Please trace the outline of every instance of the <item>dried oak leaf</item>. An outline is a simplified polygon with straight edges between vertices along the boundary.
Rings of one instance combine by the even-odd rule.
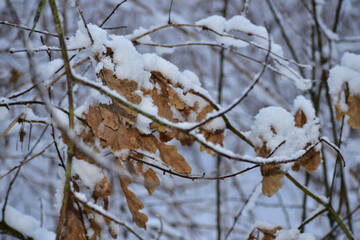
[[[314,148],[313,148],[305,155],[297,161],[296,161],[292,167],[293,172],[294,171],[298,171],[300,167],[300,165],[304,167],[309,174],[316,170],[321,163],[321,156],[320,151],[318,151]],[[307,123],[307,119],[305,114],[304,113],[301,109],[299,109],[294,116],[295,126],[299,128],[301,128]],[[311,145],[309,142],[305,148],[305,149]]]
[[[108,86],[110,88],[116,91],[123,96],[129,101],[135,104],[139,104],[142,100],[142,99],[139,95],[135,93],[135,90],[137,90],[138,85],[136,81],[124,79],[126,80],[124,80],[116,78],[114,75],[113,71],[109,70],[110,69],[103,68],[99,73],[100,78],[102,79],[104,84]]]
[[[354,128],[355,129],[359,129],[360,131],[360,96],[349,96],[348,100],[348,104],[349,108],[347,113],[349,117],[348,122],[347,120],[348,125]]]
[[[348,125],[355,129],[359,129],[360,131],[360,96],[356,95],[350,95],[349,87],[347,83],[343,86],[344,95],[345,99],[341,100],[342,95],[340,91],[339,93],[338,100],[336,104],[335,105],[335,109],[336,117],[337,121],[342,121],[344,116],[348,114],[349,118],[347,122]],[[341,107],[344,103],[341,102],[345,102],[347,106],[347,110],[345,110]]]
[[[140,212],[138,211],[144,208],[143,204],[132,191],[128,189],[128,185],[131,184],[131,180],[121,176],[118,177],[118,178],[123,192],[126,198],[129,209],[133,217],[133,221],[135,222],[138,227],[146,229],[146,223],[148,220],[148,218],[146,214]],[[124,168],[119,159],[116,159],[115,162],[120,167]]]
[[[136,169],[145,179],[144,185],[145,187],[148,191],[149,197],[155,191],[155,187],[159,186],[160,185],[160,181],[156,173],[151,169],[147,169],[144,173],[143,168],[143,164],[138,162],[136,168]]]
[[[265,165],[261,166],[261,173],[263,177],[262,184],[262,192],[265,196],[270,197],[276,193],[282,186],[281,180],[284,176],[284,172],[280,169],[280,164],[277,164],[273,165]]]
[[[108,180],[105,175],[104,176],[101,181],[96,184],[94,190],[92,194],[92,197],[95,201],[96,203],[99,198],[103,199],[103,203],[104,209],[108,210],[109,199],[107,198],[111,195],[112,191],[110,182]]]
[[[69,196],[67,204],[66,212],[64,218],[65,220],[60,237],[61,240],[85,240],[87,239],[86,234],[86,232],[83,224],[81,220],[81,217],[79,212],[74,206],[74,201],[72,196]],[[59,218],[62,219],[62,217]]]
[[[261,173],[263,177],[262,184],[262,193],[266,196],[270,197],[276,193],[282,186],[281,180],[284,175],[284,174],[280,168],[280,164],[277,164],[273,165],[264,165],[260,167]],[[257,154],[257,156],[264,157],[268,157],[270,153],[270,152],[266,147],[266,142],[264,142],[262,146],[262,147],[255,146],[255,151]]]
[[[295,115],[294,116],[295,126],[299,128],[301,128],[307,123],[307,119],[305,114],[304,113],[301,109],[298,109]]]
[[[122,124],[116,125],[116,130],[108,126],[104,124],[104,119],[116,119],[117,115],[113,112],[108,110],[105,106],[90,106],[88,114],[86,120],[90,127],[94,135],[105,141],[107,147],[110,147],[113,151],[117,151],[123,149],[136,149],[141,145],[138,141],[140,134],[136,129],[130,128]]]
[[[321,153],[314,148],[308,152],[301,158],[297,161],[296,161],[292,167],[293,172],[294,171],[298,171],[300,167],[300,165],[304,167],[309,174],[316,170],[321,163]]]
[[[217,130],[213,132],[208,131],[204,129],[201,129],[200,132],[201,133],[203,134],[206,140],[215,144],[220,144],[222,147],[223,145],[224,135],[224,131],[222,130]],[[212,150],[202,145],[200,147],[200,151],[202,151],[207,150],[205,151],[213,156],[216,154],[212,151]]]
[[[167,145],[162,142],[157,142],[156,145],[160,152],[160,157],[164,163],[165,163],[173,168],[177,171],[184,174],[190,174],[191,172],[191,168],[187,163],[182,155],[180,155],[177,151],[177,147],[172,145]]]
[[[220,144],[221,146],[223,145],[224,135],[224,130],[209,131],[204,129],[205,128],[201,128],[200,131],[204,136],[206,140],[215,144]],[[201,122],[201,121],[205,119],[207,114],[212,112],[214,109],[211,105],[207,105],[201,110],[197,117],[197,121]],[[202,145],[200,147],[200,151],[202,151],[206,150],[206,152],[214,156],[215,154],[212,150]]]
[[[132,103],[137,104],[141,103],[142,99],[139,95],[134,92],[137,90],[137,84],[135,81],[124,79],[126,80],[117,79],[114,75],[112,71],[104,68],[100,71],[99,75],[105,85],[114,90],[115,90],[129,101]],[[127,122],[132,125],[136,123],[136,119],[138,114],[137,112],[125,106],[118,103],[115,103],[110,106],[113,108],[113,112],[117,112],[119,118]]]
[[[183,110],[185,108],[185,104],[184,103],[176,93],[174,89],[170,87],[168,87],[169,98],[170,104],[174,106],[179,110]]]
[[[262,240],[272,240],[276,239],[276,232],[279,230],[284,229],[280,226],[277,226],[273,228],[257,228],[252,230],[247,239],[248,240],[259,240],[258,235],[260,234],[255,232],[261,232],[263,236],[261,239]]]

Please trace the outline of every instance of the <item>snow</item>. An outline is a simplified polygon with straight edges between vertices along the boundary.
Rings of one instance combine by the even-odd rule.
[[[142,59],[141,54],[137,52],[137,51],[131,42],[124,37],[120,36],[110,35],[111,41],[106,42],[106,46],[110,47],[114,53],[113,58],[113,62],[115,65],[115,74],[118,79],[124,79],[133,80],[137,82],[141,87],[145,81],[149,81],[150,73],[144,70],[144,63]]]
[[[130,35],[126,35],[125,37],[129,40],[133,38],[136,38],[140,36],[149,31],[148,29],[141,27],[137,29],[133,31],[134,32]],[[151,38],[149,35],[150,34],[148,34],[143,37],[137,39],[136,41],[140,43],[152,43]],[[155,26],[151,27],[154,28],[154,27]]]
[[[7,204],[6,206],[5,213],[5,220],[6,224],[20,232],[26,236],[31,237],[34,239],[41,240],[48,240],[55,239],[56,236],[54,232],[49,231],[45,228],[41,226],[40,221],[31,216],[23,214],[16,209],[12,207]],[[0,220],[2,220],[2,213],[0,216]],[[0,206],[3,207],[3,203],[1,203]]]
[[[61,65],[62,67],[64,63],[62,59],[58,58],[59,59],[54,59],[54,60],[49,62],[47,65],[46,70],[46,74],[45,79],[50,80],[51,80],[53,75],[54,75],[56,71],[60,69]]]
[[[81,160],[74,158],[74,159],[72,163],[72,174],[74,175],[78,175],[80,178],[83,184],[87,187],[92,191],[93,191],[97,183],[101,182],[101,181],[104,177],[102,170],[102,169],[93,164],[91,164],[83,160]]]
[[[333,103],[338,105],[341,111],[347,112],[348,108],[345,97],[341,97],[341,93],[348,85],[348,89],[350,96],[360,96],[360,55],[355,54],[347,52],[345,52],[341,59],[340,65],[337,65],[330,70],[328,79],[329,91],[331,95]]]
[[[157,54],[161,56],[161,55],[166,54],[170,54],[174,52],[175,48],[171,47],[156,47],[155,51],[156,51]]]
[[[340,65],[337,65],[330,70],[329,73],[328,83],[329,85],[330,93],[334,102],[337,103],[339,100],[339,94],[347,83],[349,91],[351,97],[355,95],[360,96],[360,55],[355,54],[347,52],[345,52],[341,59]],[[345,99],[339,103],[341,103],[346,107]]]
[[[274,156],[284,155],[288,155],[301,149],[305,148],[308,143],[314,144],[318,141],[319,133],[319,121],[315,116],[315,112],[310,101],[306,99],[302,96],[298,96],[294,101],[294,109],[293,114],[280,107],[273,106],[261,109],[255,117],[255,120],[250,133],[249,138],[255,146],[261,146],[265,143],[270,152],[274,150],[284,141],[286,142],[275,152]],[[298,109],[303,110],[307,120],[306,124],[301,128],[295,126],[294,115]]]
[[[136,125],[137,129],[141,131],[142,133],[149,134],[151,133],[150,125],[152,122],[152,120],[140,114],[137,117],[135,127]],[[153,100],[150,96],[143,96],[142,99],[141,103],[137,106],[144,111],[150,112],[153,114],[157,115],[158,113],[158,108],[154,105]]]
[[[216,15],[214,15],[200,20],[195,23],[196,24],[205,26],[211,29],[220,33],[223,33],[225,29],[226,20],[224,17]]]
[[[291,229],[289,230],[280,230],[276,232],[276,236],[275,240],[316,240],[315,236],[313,234],[305,233],[300,233],[298,229]]]

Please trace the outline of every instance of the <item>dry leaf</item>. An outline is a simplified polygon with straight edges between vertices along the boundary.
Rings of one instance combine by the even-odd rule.
[[[261,166],[261,173],[263,177],[262,184],[262,193],[266,196],[270,197],[276,193],[282,186],[281,180],[284,176],[284,172],[280,169],[280,164],[277,164],[273,165],[265,165]]]
[[[347,113],[349,117],[348,122],[347,120],[348,125],[354,128],[355,129],[359,129],[360,131],[360,97],[358,96],[349,96],[348,100],[348,104],[349,108]]]
[[[126,80],[117,79],[113,72],[112,71],[105,68],[99,72],[99,75],[103,81],[104,84],[108,86],[112,89],[116,91],[123,96],[129,101],[135,104],[139,104],[142,100],[140,96],[135,93],[135,89],[136,91],[138,86],[137,82],[130,80],[124,79]]]
[[[201,133],[203,134],[206,140],[215,144],[219,144],[222,146],[223,146],[224,134],[224,130],[218,130],[214,132],[210,132],[204,129],[201,129],[200,132]],[[213,156],[216,154],[209,148],[208,148],[201,144],[200,147],[200,151],[202,151],[207,150],[205,151]]]
[[[274,240],[276,237],[276,232],[279,230],[284,229],[280,226],[277,226],[271,229],[263,228],[257,228],[252,230],[247,239],[248,240],[258,240],[259,232],[261,232],[263,236],[261,239],[262,240]]]
[[[316,170],[321,163],[321,156],[320,152],[313,148],[305,155],[297,161],[296,161],[292,167],[293,172],[294,171],[298,171],[300,167],[300,165],[304,167],[309,174]]]
[[[74,205],[73,197],[70,195],[68,199],[68,201],[65,216],[64,215],[65,220],[60,237],[61,240],[86,240],[86,233],[82,222],[81,219],[80,213],[75,209],[73,205]],[[59,218],[62,219],[62,217]]]
[[[95,204],[99,198],[103,199],[104,206],[103,204],[103,206],[107,211],[108,207],[109,201],[108,197],[111,195],[112,191],[110,182],[108,180],[105,175],[104,175],[103,179],[95,185],[94,192],[93,190],[92,197],[95,201]]]
[[[185,133],[180,131],[174,131],[175,133],[175,138],[180,141],[183,146],[185,145],[190,146],[194,143],[194,139],[192,137]]]
[[[185,108],[185,104],[184,103],[179,97],[173,89],[174,88],[168,87],[169,99],[170,104],[174,106],[179,110],[183,110]]]
[[[306,124],[307,120],[306,116],[302,110],[300,109],[298,109],[294,117],[295,122],[295,126],[299,128],[301,128]]]
[[[129,209],[133,217],[133,221],[135,222],[138,227],[146,229],[146,223],[148,220],[148,218],[146,214],[140,212],[138,211],[144,208],[143,204],[132,191],[128,189],[128,185],[131,184],[131,180],[124,178],[126,177],[119,176],[118,178],[123,192],[126,198]],[[123,167],[119,159],[116,159],[115,162],[118,166]]]
[[[191,169],[190,167],[185,160],[182,155],[180,155],[177,151],[177,146],[167,145],[162,142],[156,142],[157,146],[160,152],[160,156],[163,162],[175,169],[177,171],[184,174],[189,174],[191,173]]]
[[[345,99],[341,101],[341,91],[339,94],[337,103],[335,105],[335,109],[336,117],[337,121],[342,121],[344,116],[348,114],[349,118],[347,122],[348,125],[355,129],[359,129],[360,131],[360,96],[354,95],[350,95],[348,85],[346,82],[343,92],[344,90]],[[345,102],[347,105],[347,111],[343,111],[343,109],[340,105],[345,104],[341,102]]]
[[[197,121],[199,121],[199,122],[205,119],[207,114],[212,112],[214,110],[212,106],[208,105],[204,107],[200,112],[197,117]]]
[[[144,172],[142,168],[143,166],[143,164],[138,162],[136,168],[138,172],[140,172],[145,179],[144,185],[145,187],[148,191],[149,197],[155,191],[155,187],[159,186],[160,185],[160,181],[156,174],[152,169],[148,169],[148,170]]]

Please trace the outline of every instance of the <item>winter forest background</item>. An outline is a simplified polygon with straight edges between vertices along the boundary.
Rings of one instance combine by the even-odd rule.
[[[0,239],[267,239],[360,239],[360,22],[360,0],[295,0],[189,1],[171,0],[153,1],[131,0],[126,1],[22,0],[0,0]]]

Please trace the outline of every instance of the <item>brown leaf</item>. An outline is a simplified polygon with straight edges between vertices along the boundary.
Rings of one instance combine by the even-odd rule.
[[[169,101],[170,99],[170,104],[174,106],[179,110],[183,110],[185,108],[185,104],[184,103],[179,97],[174,90],[170,87],[168,87],[168,92],[170,97]]]
[[[190,174],[191,172],[191,168],[187,163],[183,157],[183,156],[178,153],[177,151],[177,147],[172,145],[167,145],[162,142],[157,142],[156,144],[160,152],[160,157],[164,163],[165,163],[172,167],[177,171],[184,174]]]
[[[141,140],[143,145],[143,149],[144,149],[150,152],[155,153],[156,153],[157,149],[157,148],[156,144],[157,140],[153,135],[145,135],[141,137]]]
[[[223,146],[224,134],[224,130],[218,130],[214,132],[210,132],[204,129],[201,129],[200,131],[204,136],[206,140],[215,144],[219,144],[222,146]],[[202,145],[200,147],[200,151],[202,151],[206,150],[206,152],[214,156],[215,154],[212,150]]]
[[[160,141],[165,142],[167,142],[174,138],[175,135],[173,135],[175,134],[169,131],[165,131],[161,133],[160,134]]]
[[[212,106],[208,105],[204,107],[200,112],[197,117],[197,121],[199,122],[205,119],[207,114],[212,112],[214,110]]]
[[[102,123],[109,127],[113,130],[117,130],[120,124],[119,116],[110,110],[104,105],[100,107],[99,107],[102,118]]]
[[[270,197],[276,193],[281,187],[282,189],[282,185],[280,180],[283,178],[284,174],[282,170],[280,168],[280,164],[276,164],[274,165],[265,165],[261,166],[261,173],[263,177],[262,184],[262,193],[266,196]]]
[[[139,104],[142,100],[142,98],[133,91],[137,90],[138,85],[136,81],[130,80],[124,79],[126,80],[118,79],[117,79],[113,72],[113,71],[110,70],[105,68],[99,72],[99,75],[103,81],[104,84],[108,86],[112,89],[116,91],[123,96],[129,101],[135,104]]]
[[[263,236],[262,240],[274,240],[276,237],[276,232],[279,230],[284,229],[280,226],[276,226],[275,228],[271,229],[259,228],[259,232],[260,230],[263,234]]]
[[[110,182],[108,180],[105,175],[104,175],[103,179],[95,185],[94,192],[93,190],[92,197],[95,201],[95,204],[99,198],[103,199],[104,204],[103,205],[104,209],[108,210],[109,199],[107,198],[111,195],[112,191]]]
[[[144,96],[149,95],[152,97],[154,105],[157,106],[158,110],[158,115],[167,119],[171,121],[173,121],[173,113],[171,109],[170,101],[170,97],[168,92],[168,88],[167,81],[162,75],[161,73],[157,72],[152,72],[151,79],[154,83],[157,83],[160,87],[162,89],[158,89],[155,87],[150,91],[148,90],[144,91]]]
[[[175,131],[175,138],[180,141],[183,146],[185,145],[190,146],[194,143],[194,139],[192,137],[185,133],[180,131]]]
[[[306,116],[302,110],[300,109],[298,109],[294,117],[295,122],[295,126],[299,128],[301,128],[306,124],[307,120]]]
[[[128,185],[131,184],[131,180],[125,178],[121,176],[118,177],[122,190],[123,191],[127,201],[128,207],[133,217],[133,221],[135,222],[138,227],[146,229],[146,223],[148,220],[148,218],[146,214],[140,212],[138,211],[144,208],[143,204],[132,191],[128,189]],[[116,159],[115,162],[118,166],[123,167],[119,159]]]
[[[313,148],[305,155],[297,161],[294,164],[292,168],[293,171],[298,171],[300,167],[300,165],[304,167],[309,174],[316,170],[321,163],[321,156],[320,152]]]
[[[349,96],[348,100],[348,104],[349,108],[347,113],[349,117],[348,122],[347,120],[348,125],[355,129],[359,129],[360,131],[360,97],[355,95],[353,96]]]
[[[142,165],[143,166],[141,163],[137,163],[136,170],[137,168],[137,171],[141,173],[141,174],[145,179],[144,185],[145,187],[148,191],[149,197],[155,191],[155,187],[159,186],[160,185],[160,181],[156,174],[152,169],[148,169],[148,170],[144,172],[142,169]]]
[[[77,209],[74,208],[74,201],[72,196],[70,195],[68,199],[68,201],[66,211],[64,218],[65,218],[64,226],[62,227],[62,231],[60,235],[60,239],[63,240],[86,240],[86,234],[81,218],[80,214]],[[60,219],[62,219],[61,216]]]
[[[122,124],[117,125],[116,127],[113,125],[114,121],[108,120],[105,121],[107,123],[111,126],[105,125],[104,120],[103,116],[107,119],[116,118],[116,115],[103,106],[94,107],[90,106],[89,112],[86,120],[91,128],[92,131],[95,136],[100,138],[106,142],[106,146],[111,148],[114,152],[123,149],[134,149],[139,148],[140,144],[139,140],[140,138],[140,134],[138,130],[131,128],[127,127]],[[104,123],[104,126],[101,130],[100,123]],[[118,129],[115,132],[114,128]]]
[[[274,240],[276,237],[276,232],[279,230],[284,229],[280,226],[277,226],[271,229],[263,228],[257,228],[252,230],[247,239],[248,240],[259,240],[259,232],[263,233],[262,234],[262,236],[261,240]]]

